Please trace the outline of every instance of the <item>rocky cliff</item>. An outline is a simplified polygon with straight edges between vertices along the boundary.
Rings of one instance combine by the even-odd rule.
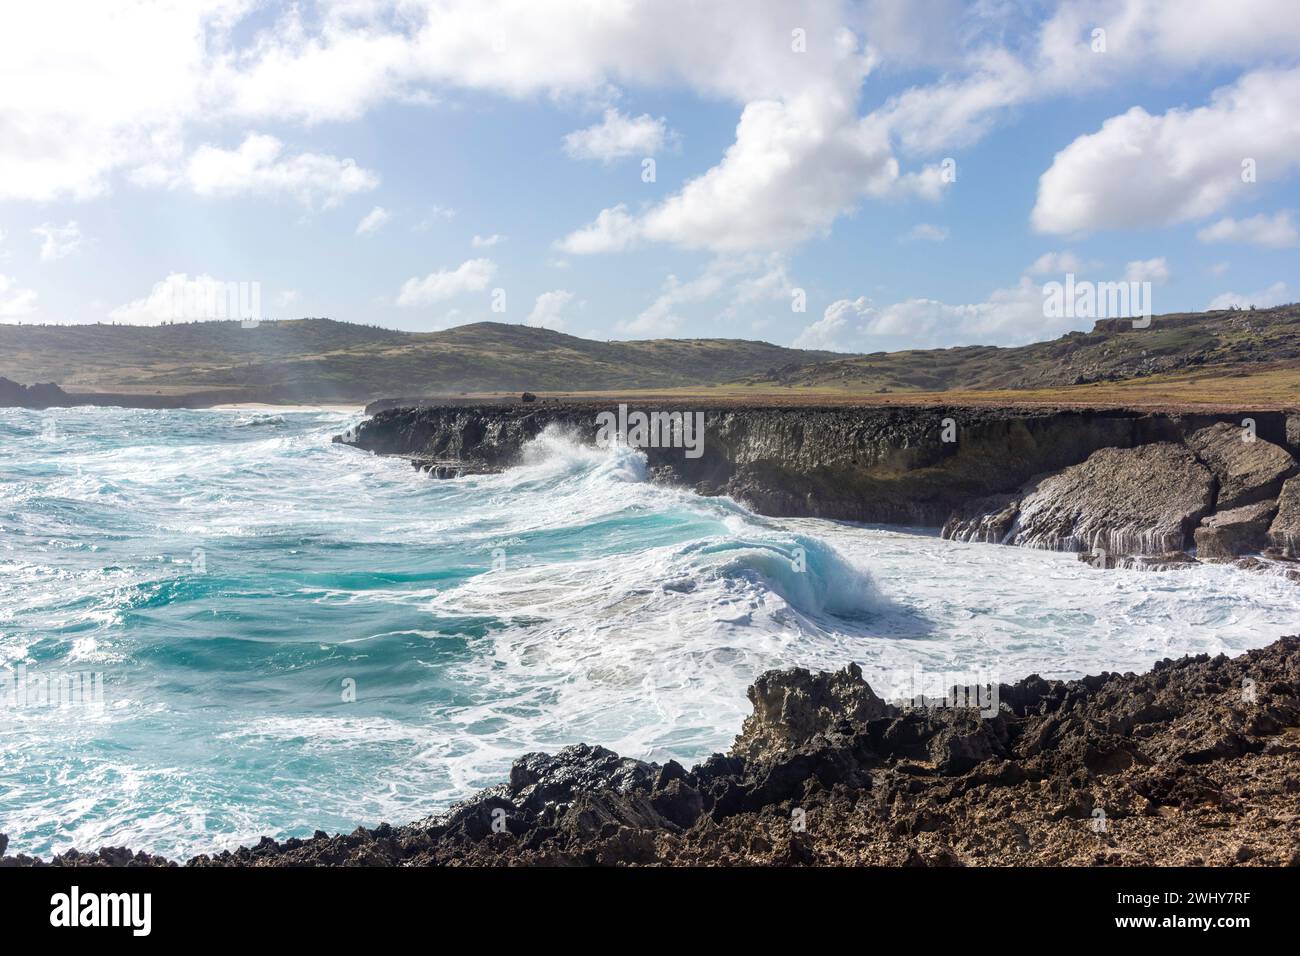
[[[717,754],[688,770],[674,761],[661,765],[623,757],[599,746],[575,745],[553,754],[531,753],[516,760],[506,780],[440,815],[401,827],[358,828],[353,834],[275,841],[189,860],[192,866],[397,865],[681,865],[718,864],[945,865],[1300,865],[1300,638],[1290,637],[1233,659],[1203,655],[1159,662],[1147,675],[1106,674],[1065,682],[1032,676],[999,688],[997,711],[986,717],[971,708],[891,705],[875,695],[856,667],[815,675],[801,669],[768,672],[749,689],[753,710],[728,754]],[[121,847],[67,852],[49,862],[60,866],[169,865],[167,860]],[[31,857],[0,857],[0,866],[44,865]]]
[[[660,404],[642,408],[649,414],[703,413],[704,430],[697,458],[681,447],[643,448],[656,478],[688,485],[703,494],[729,494],[763,515],[815,517],[942,528],[948,537],[1121,556],[1153,557],[1193,549],[1204,540],[1207,557],[1232,559],[1286,540],[1287,514],[1236,513],[1235,509],[1278,500],[1285,480],[1300,470],[1287,447],[1298,431],[1284,413],[1246,411],[1236,414],[1155,414],[1120,410],[951,408],[889,408],[689,407]],[[508,466],[518,460],[522,447],[547,427],[561,428],[581,441],[595,443],[600,435],[599,415],[615,407],[593,403],[489,404],[386,408],[338,440],[376,453],[407,456],[440,475]]]

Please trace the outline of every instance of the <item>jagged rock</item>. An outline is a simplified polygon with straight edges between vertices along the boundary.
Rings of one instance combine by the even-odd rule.
[[[1231,560],[1243,554],[1261,551],[1268,543],[1267,533],[1278,508],[1277,502],[1272,499],[1242,506],[1225,511],[1221,510],[1205,518],[1194,534],[1198,559],[1203,560]]]
[[[1286,416],[1285,425],[1285,438],[1287,445],[1293,454],[1300,453],[1300,414],[1292,414]]]
[[[1208,468],[1182,446],[1161,442],[1130,449],[1108,448],[1097,451],[1084,462],[1038,481],[1022,498],[1016,523],[1008,539],[1009,544],[1073,551],[1101,549],[1109,555],[1154,554],[1185,549],[1189,533],[1213,507],[1214,479]]]
[[[978,499],[955,513],[942,528],[941,534],[942,538],[971,542],[1002,543],[1011,531],[1019,511],[1020,503],[1018,495],[996,495]]]
[[[1237,425],[1221,422],[1190,434],[1185,442],[1211,470],[1219,482],[1215,508],[1221,512],[1265,500],[1276,499],[1285,480],[1297,472],[1297,463],[1290,453],[1276,445],[1257,437]]]
[[[1289,479],[1284,485],[1278,499],[1278,511],[1268,530],[1268,541],[1283,557],[1300,558],[1300,476]]]
[[[859,722],[886,716],[891,709],[866,683],[858,666],[852,663],[839,672],[812,674],[804,668],[765,672],[747,691],[755,712],[745,721],[731,749],[732,755],[750,758],[759,758],[799,747],[841,720]]]

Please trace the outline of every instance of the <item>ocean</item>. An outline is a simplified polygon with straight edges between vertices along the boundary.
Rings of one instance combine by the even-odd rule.
[[[638,758],[692,762],[728,747],[749,709],[745,688],[765,669],[794,666],[835,670],[854,660],[884,697],[915,675],[975,674],[1009,682],[1036,672],[1049,678],[1145,669],[1161,658],[1192,653],[1236,653],[1300,630],[1300,587],[1279,577],[1212,565],[1165,573],[1093,569],[1068,554],[943,541],[932,532],[757,516],[736,502],[652,483],[636,450],[583,448],[557,432],[538,437],[519,466],[501,474],[438,482],[408,466],[329,441],[362,418],[339,410],[0,410],[0,826],[14,852],[41,854],[119,844],[177,857],[276,838],[417,820],[506,777],[513,758],[584,741]],[[103,693],[57,706],[33,694],[93,674]]]

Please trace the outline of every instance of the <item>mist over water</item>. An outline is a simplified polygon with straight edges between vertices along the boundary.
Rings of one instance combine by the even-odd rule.
[[[0,707],[0,826],[16,854],[115,844],[180,856],[276,837],[417,819],[504,777],[515,756],[583,741],[647,759],[692,762],[729,745],[749,707],[744,690],[764,669],[795,665],[826,669],[857,661],[874,687],[887,692],[910,667],[991,672],[1010,682],[1035,671],[1051,678],[1148,667],[1161,657],[1246,650],[1300,629],[1300,589],[1281,578],[1211,565],[1170,573],[1095,570],[1066,555],[820,521],[762,519],[731,501],[648,483],[643,457],[627,449],[590,450],[550,432],[529,446],[523,465],[503,474],[436,482],[405,464],[329,443],[360,417],[332,411],[146,411],[84,408],[47,412],[0,409],[0,673],[22,665],[30,673],[103,672],[104,708]]]

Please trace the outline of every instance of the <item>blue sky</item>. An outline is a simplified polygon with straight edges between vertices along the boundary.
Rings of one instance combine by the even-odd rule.
[[[1041,286],[1072,272],[1082,279],[1151,281],[1155,313],[1300,300],[1296,263],[1300,207],[1300,8],[1291,0],[1095,0],[1086,4],[939,0],[836,2],[417,2],[283,4],[236,0],[177,3],[51,3],[0,11],[0,322],[162,322],[176,282],[258,282],[265,317],[324,316],[421,332],[484,319],[544,325],[591,338],[738,337],[852,351],[1042,340],[1092,322],[1044,318]]]

